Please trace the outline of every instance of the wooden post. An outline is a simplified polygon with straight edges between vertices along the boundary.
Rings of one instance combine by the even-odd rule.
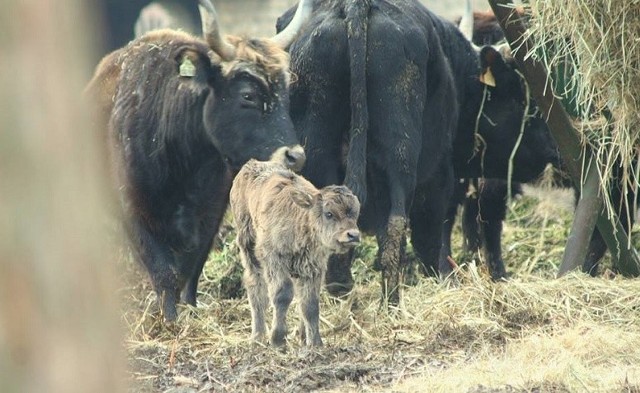
[[[602,208],[602,197],[600,193],[600,184],[598,172],[594,162],[590,164],[582,189],[581,195],[575,210],[575,214],[570,233],[565,248],[562,261],[558,273],[558,277],[581,266],[585,260],[588,252],[588,245],[596,225],[598,215],[596,212]]]
[[[0,82],[0,273],[0,392],[124,392],[123,359],[119,349],[122,343],[115,279],[115,253],[110,244],[105,224],[109,222],[106,210],[109,198],[108,175],[101,164],[105,151],[98,134],[90,125],[88,110],[81,93],[92,71],[87,56],[90,47],[86,27],[89,23],[84,0],[30,1],[4,0],[0,17],[0,45],[2,49]]]
[[[581,187],[582,171],[582,162],[592,162],[590,149],[583,149],[579,136],[561,103],[553,94],[551,83],[547,83],[548,75],[542,64],[535,62],[532,57],[525,59],[525,55],[531,50],[533,44],[523,38],[526,28],[515,11],[511,0],[488,0],[499,22],[511,47],[519,49],[514,52],[514,57],[521,71],[530,85],[531,92],[540,108],[546,116],[549,128],[558,145],[564,163],[576,186]],[[640,259],[635,249],[627,247],[628,239],[625,229],[616,217],[614,217],[615,226],[606,216],[603,210],[601,201],[589,198],[588,202],[583,203],[576,215],[580,217],[586,217],[590,214],[597,215],[597,226],[614,258],[621,273],[628,276],[638,276],[640,272]],[[566,246],[586,249],[589,244],[580,242],[577,237]],[[597,175],[595,179],[591,179],[591,183],[597,182]],[[575,250],[567,251],[575,254]]]

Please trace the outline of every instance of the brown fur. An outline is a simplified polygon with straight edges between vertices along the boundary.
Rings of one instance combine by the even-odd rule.
[[[240,71],[247,71],[252,73],[253,75],[261,77],[266,76],[265,82],[269,84],[274,83],[285,73],[288,84],[289,78],[288,65],[289,67],[289,55],[272,41],[267,38],[250,38],[234,36],[227,36],[227,41],[233,45],[236,49],[236,55],[235,59],[223,65],[223,73],[228,76]]]
[[[160,29],[147,33],[137,40],[120,49],[114,51],[104,57],[97,66],[93,76],[85,89],[85,95],[89,97],[96,105],[99,112],[109,116],[113,107],[113,103],[121,77],[122,69],[124,65],[126,58],[137,52],[147,44],[153,43],[157,45],[174,41],[181,41],[186,44],[190,42],[205,42],[185,32],[168,29]]]
[[[252,310],[254,339],[260,339],[264,332],[264,314],[268,289],[274,308],[274,320],[271,341],[273,345],[281,345],[286,335],[284,317],[292,296],[292,285],[300,299],[301,314],[304,321],[307,345],[321,345],[318,326],[318,299],[329,256],[333,253],[342,253],[347,251],[359,241],[357,222],[360,207],[357,199],[345,186],[329,186],[318,190],[307,180],[276,163],[251,160],[241,170],[235,180],[231,192],[231,205],[237,228],[237,239],[245,272],[245,282]],[[333,218],[326,218],[330,212]]]

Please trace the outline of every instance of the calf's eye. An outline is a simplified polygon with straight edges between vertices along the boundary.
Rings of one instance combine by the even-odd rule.
[[[327,219],[331,219],[333,218],[333,214],[330,212],[325,212],[325,216]]]

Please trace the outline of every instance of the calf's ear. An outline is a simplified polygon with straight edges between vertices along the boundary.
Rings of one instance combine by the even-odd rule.
[[[296,189],[291,192],[290,196],[295,204],[301,207],[306,209],[310,208],[313,204],[314,200],[313,195],[303,190]]]

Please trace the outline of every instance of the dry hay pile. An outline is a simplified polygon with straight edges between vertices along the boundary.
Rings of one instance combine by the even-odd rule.
[[[626,388],[640,390],[640,296],[640,282],[623,279],[608,281],[573,274],[558,280],[528,278],[500,284],[493,283],[472,269],[463,274],[460,285],[452,290],[427,279],[406,290],[404,306],[387,314],[378,308],[379,289],[375,283],[361,284],[347,301],[335,302],[325,298],[322,305],[322,331],[326,348],[311,350],[302,349],[292,333],[287,352],[250,344],[250,312],[246,299],[224,300],[204,296],[198,309],[182,309],[176,329],[163,328],[157,317],[137,309],[126,314],[130,335],[127,343],[133,380],[133,391],[163,391],[176,386],[193,389],[184,391],[281,391],[290,392],[330,389],[338,391],[378,391],[383,390],[445,392],[481,391],[482,386],[498,391],[619,392]],[[297,326],[297,319],[292,315],[289,326]],[[148,307],[151,299],[139,299]]]
[[[596,158],[603,189],[608,190],[619,168],[624,191],[635,190],[640,182],[640,163],[638,159],[640,136],[640,0],[532,0],[526,4],[530,7],[531,26],[527,33],[535,46],[528,55],[541,60],[554,75],[556,92],[562,96],[566,105],[581,121],[577,126],[585,144],[591,146]],[[613,213],[612,201],[604,197],[609,213]]]
[[[155,312],[154,296],[145,276],[131,271],[129,285],[121,292],[128,300],[123,315],[128,334],[126,345],[133,392],[241,392],[376,391],[431,392],[640,392],[640,284],[637,280],[592,278],[576,273],[557,280],[548,280],[556,273],[571,216],[544,206],[533,198],[527,197],[513,202],[505,230],[505,256],[515,277],[507,283],[491,283],[483,265],[475,267],[471,257],[459,253],[454,256],[460,265],[467,265],[460,273],[458,285],[452,286],[421,277],[405,289],[402,306],[387,313],[379,308],[379,275],[371,270],[376,251],[374,239],[367,239],[359,249],[354,268],[357,288],[348,299],[340,301],[324,298],[321,307],[321,328],[326,347],[316,350],[302,348],[295,334],[298,320],[294,303],[289,316],[290,332],[288,350],[284,352],[250,343],[250,311],[246,297],[222,299],[222,279],[237,275],[231,268],[238,263],[232,232],[226,233],[207,265],[200,290],[198,308],[182,307],[176,327],[164,327]],[[454,245],[460,244],[458,227]]]

